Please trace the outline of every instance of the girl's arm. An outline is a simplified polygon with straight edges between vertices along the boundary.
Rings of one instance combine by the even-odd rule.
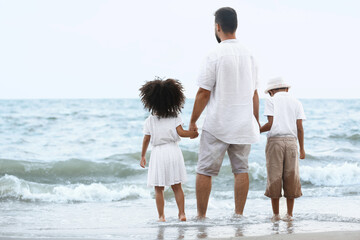
[[[184,130],[180,124],[176,129],[177,132],[180,137],[186,137],[195,138],[199,135],[197,131],[192,131]]]
[[[146,153],[150,140],[151,136],[149,135],[144,135],[142,147],[142,151],[141,156],[140,166],[143,168],[145,168],[146,162],[146,156],[145,158]]]
[[[271,129],[273,122],[273,116],[267,116],[268,122],[260,128],[260,133],[268,131]]]
[[[302,119],[298,119],[297,122],[297,133],[300,149],[300,159],[304,159],[305,158],[304,141],[304,131],[302,123]]]

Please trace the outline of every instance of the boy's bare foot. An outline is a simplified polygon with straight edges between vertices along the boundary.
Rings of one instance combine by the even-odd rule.
[[[160,216],[158,222],[165,222],[166,220],[165,221],[165,216]]]
[[[207,217],[197,216],[195,218],[196,221],[206,221],[208,218]]]
[[[281,220],[280,215],[278,214],[274,214],[271,219],[272,222],[276,222]]]
[[[186,221],[186,215],[184,214],[179,214],[178,216],[180,221]]]
[[[286,222],[290,222],[293,221],[293,216],[292,216],[288,214],[286,214],[282,220]]]
[[[233,216],[233,218],[239,219],[243,218],[243,215],[242,214],[238,214],[234,213]]]

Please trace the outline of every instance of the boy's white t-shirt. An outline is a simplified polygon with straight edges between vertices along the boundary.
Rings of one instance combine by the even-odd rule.
[[[296,122],[299,118],[305,120],[306,118],[303,107],[300,101],[292,96],[287,92],[277,92],[274,96],[266,99],[264,116],[273,116],[273,123],[271,128],[266,137],[293,137],[297,138],[297,126]]]
[[[156,116],[150,115],[145,121],[143,132],[146,135],[151,135],[150,142],[153,146],[169,143],[177,142],[181,140],[176,130],[176,127],[183,124],[180,116],[171,118],[159,118]]]
[[[251,53],[235,39],[230,39],[221,42],[216,49],[209,54],[205,60],[198,79],[198,86],[211,92],[210,98],[207,105],[207,112],[203,126],[203,130],[205,130],[218,139],[229,144],[251,144],[257,142],[260,136],[258,124],[253,114],[253,98],[254,92],[258,87],[258,79],[257,66]]]

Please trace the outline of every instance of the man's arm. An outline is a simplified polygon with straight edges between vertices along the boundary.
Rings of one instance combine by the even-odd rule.
[[[267,116],[268,120],[268,122],[260,128],[260,133],[268,131],[271,129],[273,122],[273,116]]]
[[[211,91],[201,88],[200,87],[197,93],[193,109],[189,126],[189,130],[192,131],[196,131],[198,130],[196,124],[196,123],[199,118],[201,114],[205,108],[210,98]]]
[[[297,123],[297,133],[300,149],[300,159],[304,159],[305,158],[304,141],[304,131],[302,123],[302,119],[298,119],[296,123]]]
[[[257,90],[255,90],[253,97],[253,113],[259,125],[260,128],[261,126],[259,120],[259,98]]]

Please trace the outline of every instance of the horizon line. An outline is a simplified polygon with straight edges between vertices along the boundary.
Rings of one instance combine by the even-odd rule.
[[[135,99],[140,100],[140,98],[136,97],[127,97],[123,98],[119,97],[83,97],[55,98],[28,98],[1,98],[0,96],[0,101],[7,100],[137,100]],[[360,100],[360,97],[351,97],[335,98],[323,97],[325,98],[317,97],[298,97],[298,99],[311,100]],[[259,99],[266,99],[266,97],[259,97]],[[191,100],[195,100],[195,98],[185,98]]]

